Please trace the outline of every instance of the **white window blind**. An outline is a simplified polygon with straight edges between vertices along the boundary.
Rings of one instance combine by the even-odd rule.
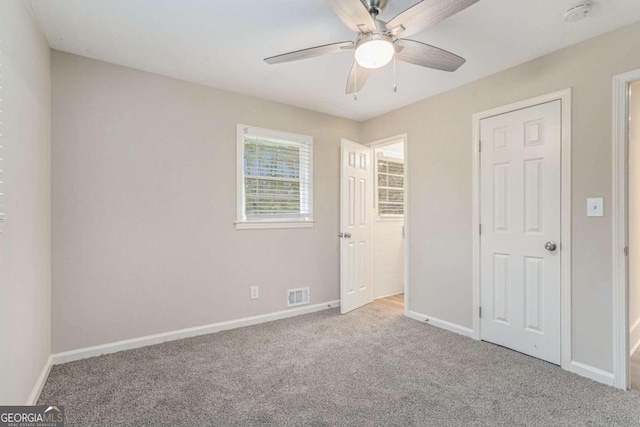
[[[250,127],[240,127],[239,138],[242,174],[239,184],[242,192],[240,199],[242,210],[239,214],[239,222],[264,222],[268,221],[291,222],[310,221],[312,216],[312,137]]]
[[[381,216],[400,216],[404,215],[404,164],[402,160],[389,158],[380,156],[377,160],[377,182],[378,214]]]

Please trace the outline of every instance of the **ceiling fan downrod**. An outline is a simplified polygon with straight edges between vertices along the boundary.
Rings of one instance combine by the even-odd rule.
[[[382,14],[388,3],[388,0],[360,0],[373,18],[375,20],[378,15]]]

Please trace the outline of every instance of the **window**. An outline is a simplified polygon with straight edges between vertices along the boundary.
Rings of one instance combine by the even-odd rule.
[[[241,125],[238,125],[238,214],[236,229],[269,228],[286,228],[309,227],[313,226],[312,213],[312,162],[313,137]]]
[[[378,216],[382,217],[400,217],[404,215],[404,165],[403,160],[384,156],[378,154],[376,167],[377,179],[376,181],[377,185]]]

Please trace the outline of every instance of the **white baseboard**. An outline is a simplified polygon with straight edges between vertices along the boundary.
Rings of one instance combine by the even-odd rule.
[[[631,357],[639,347],[640,349],[640,318],[630,327],[630,338],[629,342],[630,354]]]
[[[449,322],[425,315],[412,311],[408,311],[407,316],[413,319],[418,321],[427,323],[440,328],[465,336],[473,338],[473,329],[465,327]]]
[[[574,361],[572,361],[569,367],[569,371],[576,374],[593,380],[610,386],[614,386],[614,374],[589,365]]]
[[[336,300],[318,304],[302,307],[261,315],[222,322],[190,328],[173,331],[99,345],[52,354],[53,364],[60,364],[97,356],[161,343],[185,338],[214,333],[226,330],[258,324],[315,312],[340,306],[340,301]]]
[[[26,405],[32,406],[36,404],[38,400],[42,390],[45,384],[52,366],[52,356],[49,356],[43,367],[41,372],[28,398]]]

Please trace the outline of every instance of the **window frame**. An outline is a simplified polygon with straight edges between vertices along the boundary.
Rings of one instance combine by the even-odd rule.
[[[311,136],[276,130],[256,127],[242,124],[237,124],[236,136],[237,140],[236,154],[237,160],[236,177],[237,212],[235,224],[237,230],[260,229],[305,228],[313,227],[314,223],[313,214],[313,137]],[[309,153],[307,202],[309,209],[308,215],[294,218],[278,217],[268,218],[247,218],[245,211],[246,200],[245,193],[244,148],[245,134],[285,140],[293,143],[304,144],[309,147]],[[300,188],[301,194],[304,189]]]
[[[375,176],[374,185],[375,189],[374,193],[375,201],[375,208],[376,218],[379,220],[403,220],[405,216],[405,211],[406,205],[404,200],[406,196],[406,188],[405,184],[406,178],[406,171],[404,167],[405,162],[402,155],[395,155],[392,153],[377,152],[375,158]],[[403,186],[400,188],[386,186],[382,188],[397,190],[402,190],[403,194],[403,201],[402,206],[403,210],[403,214],[380,214],[379,185],[379,160],[390,161],[403,164]],[[380,147],[381,149],[385,147]]]

